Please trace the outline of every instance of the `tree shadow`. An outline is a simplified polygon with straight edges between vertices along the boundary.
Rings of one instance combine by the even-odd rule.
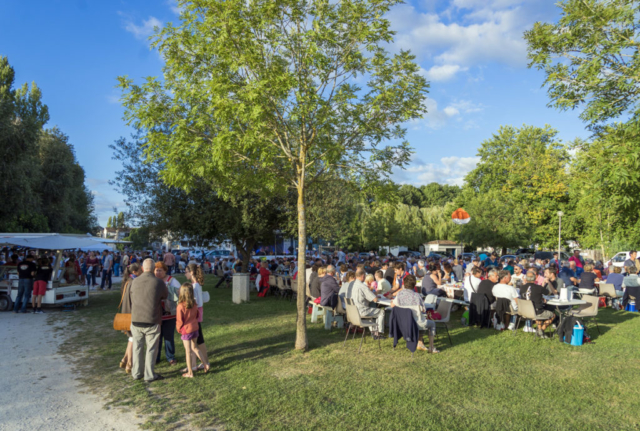
[[[609,308],[598,309],[598,315],[596,316],[597,324],[591,318],[587,318],[584,323],[588,334],[592,341],[594,341],[603,336],[608,332],[613,329],[616,324],[620,324],[638,317],[640,317],[640,313],[635,312],[617,311]]]

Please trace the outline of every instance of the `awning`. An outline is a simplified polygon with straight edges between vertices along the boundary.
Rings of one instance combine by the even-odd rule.
[[[100,251],[106,249],[112,249],[112,246],[99,242],[100,238],[76,236],[69,236],[57,234],[49,234],[42,236],[36,236],[33,234],[0,234],[0,246],[11,245],[36,249],[53,250],[65,250],[76,249]]]

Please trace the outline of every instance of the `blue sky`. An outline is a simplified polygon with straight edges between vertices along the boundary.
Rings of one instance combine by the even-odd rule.
[[[390,50],[411,49],[431,85],[427,106],[429,111],[424,119],[408,125],[408,139],[416,152],[408,170],[395,172],[394,179],[399,182],[420,185],[434,181],[460,185],[464,176],[477,162],[476,154],[481,142],[491,137],[501,125],[551,125],[559,131],[559,138],[565,141],[589,135],[575,112],[560,112],[547,107],[548,97],[542,86],[544,74],[527,68],[526,45],[521,35],[537,21],[556,21],[560,12],[551,1],[529,0],[413,0],[394,8],[388,16],[398,34]],[[119,166],[111,157],[110,144],[121,136],[129,136],[131,131],[122,120],[123,110],[118,101],[119,93],[115,88],[117,75],[127,75],[139,82],[144,76],[160,76],[163,63],[157,52],[150,51],[147,39],[155,25],[178,20],[178,11],[174,1],[0,0],[0,55],[7,56],[16,73],[16,85],[35,81],[42,91],[51,116],[49,127],[57,126],[70,137],[80,163],[85,169],[88,187],[94,192],[99,221],[103,227],[114,206],[126,211],[123,199],[107,184]]]

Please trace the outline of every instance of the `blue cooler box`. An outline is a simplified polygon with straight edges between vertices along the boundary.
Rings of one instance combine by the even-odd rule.
[[[564,338],[564,342],[571,345],[575,346],[579,346],[583,345],[584,332],[584,328],[576,324],[573,329],[573,333],[572,334],[570,343],[567,341],[567,337]]]
[[[636,306],[635,302],[630,302],[626,304],[625,311],[632,312],[637,312]]]

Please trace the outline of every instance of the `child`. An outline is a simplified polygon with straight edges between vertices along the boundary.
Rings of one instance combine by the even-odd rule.
[[[33,313],[43,314],[41,306],[43,297],[46,293],[48,281],[51,280],[53,269],[50,264],[49,260],[46,256],[39,259],[34,282],[32,302]]]
[[[259,297],[265,297],[269,290],[270,286],[269,281],[269,277],[271,273],[267,268],[267,262],[263,260],[260,265],[259,273],[261,277],[260,284],[260,291],[258,294]]]
[[[194,378],[193,370],[190,364],[192,364],[192,356],[197,350],[196,342],[199,333],[198,328],[198,324],[199,310],[195,300],[193,287],[191,283],[187,282],[181,285],[176,315],[177,321],[176,329],[181,334],[186,354],[187,373],[182,374],[182,377],[189,378]]]

